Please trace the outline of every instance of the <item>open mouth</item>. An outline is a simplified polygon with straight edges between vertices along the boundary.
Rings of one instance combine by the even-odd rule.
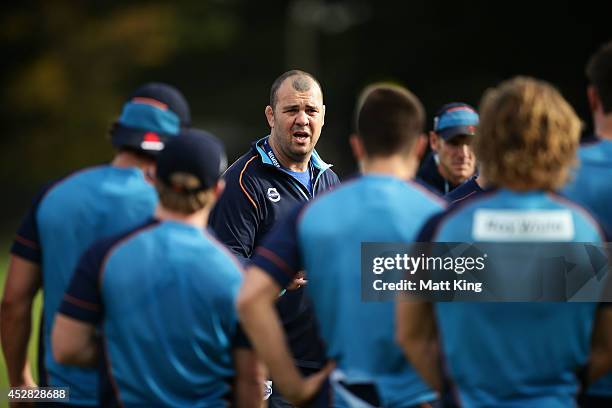
[[[459,171],[464,172],[471,170],[470,166],[468,165],[458,165],[454,166],[455,171]]]
[[[306,143],[310,137],[308,133],[303,131],[296,131],[292,133],[293,137],[300,143]]]

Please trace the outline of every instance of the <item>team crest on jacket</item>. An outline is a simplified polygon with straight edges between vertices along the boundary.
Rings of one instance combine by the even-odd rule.
[[[277,188],[268,188],[267,192],[267,196],[269,200],[276,203],[276,202],[280,201],[281,198],[280,195],[276,189]]]
[[[264,388],[264,393],[263,397],[264,400],[268,400],[270,396],[271,396],[273,392],[272,385],[272,381],[265,381]]]

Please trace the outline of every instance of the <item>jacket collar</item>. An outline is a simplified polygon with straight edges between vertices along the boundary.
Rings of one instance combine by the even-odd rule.
[[[263,164],[269,165],[280,169],[281,166],[274,153],[268,141],[270,134],[253,143],[253,147],[257,153],[258,153]],[[316,151],[317,150],[313,150],[310,160],[310,164],[316,169],[320,172],[322,172],[333,166],[324,162]]]

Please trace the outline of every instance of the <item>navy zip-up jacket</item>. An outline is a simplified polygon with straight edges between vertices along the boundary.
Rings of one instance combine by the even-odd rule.
[[[307,201],[338,184],[339,180],[337,176],[314,150],[309,163],[313,195],[295,178],[283,170],[270,147],[266,136],[254,143],[249,151],[230,166],[224,175],[226,187],[210,216],[209,225],[214,231],[220,241],[226,245],[232,252],[243,259],[250,258],[255,249],[274,224],[299,203]],[[300,368],[313,369],[321,368],[325,358],[323,347],[318,334],[311,302],[301,289],[286,292],[276,304],[296,363]]]

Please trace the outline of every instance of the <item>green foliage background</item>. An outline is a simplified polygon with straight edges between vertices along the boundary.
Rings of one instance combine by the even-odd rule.
[[[213,132],[225,141],[230,161],[245,151],[251,141],[266,134],[268,128],[263,114],[272,80],[287,69],[300,68],[316,74],[323,86],[326,109],[325,127],[317,149],[343,178],[356,170],[348,146],[355,97],[362,87],[373,81],[390,80],[404,84],[421,98],[428,113],[428,124],[441,104],[459,100],[477,105],[483,91],[503,79],[519,74],[540,77],[557,85],[588,125],[590,119],[584,95],[585,83],[583,68],[588,56],[603,42],[611,39],[608,17],[590,2],[555,1],[554,7],[538,1],[503,3],[471,0],[453,3],[431,0],[402,2],[355,0],[278,0],[259,2],[242,0],[120,1],[35,0],[0,4],[0,124],[0,185],[3,189],[0,207],[0,237],[6,237],[0,252],[0,287],[4,282],[9,241],[36,190],[44,181],[62,176],[71,170],[109,160],[113,154],[107,134],[127,95],[139,84],[152,80],[172,83],[184,92],[192,107],[193,124]],[[6,386],[4,369],[0,366],[0,388]]]

